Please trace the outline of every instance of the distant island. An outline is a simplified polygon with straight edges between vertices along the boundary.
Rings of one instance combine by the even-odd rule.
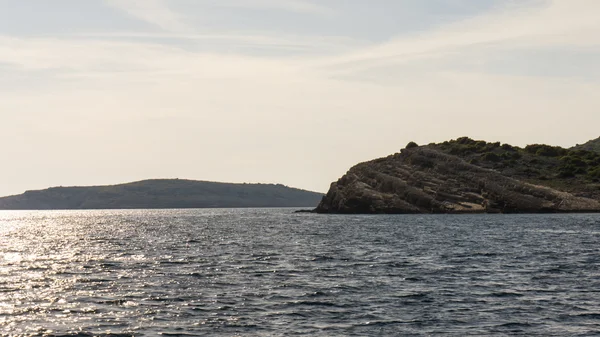
[[[419,213],[546,213],[569,212],[600,212],[600,138],[570,149],[540,144],[529,145],[523,148],[497,142],[492,143],[464,138],[423,146],[411,142],[400,152],[387,157],[359,164],[352,168],[340,179],[332,184],[329,191],[315,211],[319,213],[360,213],[369,214],[386,213],[390,214]]]
[[[76,187],[56,187],[43,190],[29,191],[19,195],[0,198],[0,210],[6,210],[105,209],[149,209],[172,208],[234,208],[257,207],[315,207],[322,198],[323,194],[293,188],[278,184],[239,184],[173,179],[164,179],[160,180],[148,180],[124,184],[108,186]]]

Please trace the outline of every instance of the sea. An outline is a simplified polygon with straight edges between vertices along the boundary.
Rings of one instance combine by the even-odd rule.
[[[0,336],[587,336],[600,335],[600,214],[524,215],[335,215],[295,214],[293,209],[195,209],[183,210],[23,211],[0,211]]]

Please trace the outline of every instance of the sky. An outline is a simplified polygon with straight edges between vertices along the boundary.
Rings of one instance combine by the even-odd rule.
[[[0,196],[53,186],[114,184],[151,178],[179,178],[231,182],[277,183],[322,192],[356,163],[396,153],[412,140],[422,145],[463,136],[518,145],[543,143],[568,147],[600,136],[600,0],[77,0],[0,0]]]

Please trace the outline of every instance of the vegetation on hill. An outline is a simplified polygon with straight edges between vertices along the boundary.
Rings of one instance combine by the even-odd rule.
[[[529,145],[523,148],[497,142],[493,143],[463,137],[438,144],[430,144],[429,147],[457,156],[474,165],[495,170],[509,177],[540,185],[547,186],[569,192],[575,191],[580,195],[600,197],[600,152],[577,149],[566,149],[559,147],[540,144]]]
[[[600,153],[581,149],[565,149],[560,147],[538,144],[529,145],[523,148],[497,142],[491,143],[471,139],[466,136],[439,144],[430,144],[429,147],[457,156],[474,165],[495,170],[509,177],[540,185],[547,186],[569,192],[576,191],[582,195],[596,196],[600,197]]]
[[[598,139],[591,140],[585,143],[586,144],[577,145],[571,149],[578,150],[582,150],[593,151],[599,153],[600,153],[600,138],[596,138]]]
[[[124,209],[147,208],[208,208],[253,207],[309,207],[317,205],[321,198],[322,194],[292,188],[281,185],[267,184],[237,184],[184,180],[176,179],[172,180],[148,180],[125,184],[109,186],[77,187],[57,187],[36,191],[27,191],[22,195],[0,198],[0,209]]]

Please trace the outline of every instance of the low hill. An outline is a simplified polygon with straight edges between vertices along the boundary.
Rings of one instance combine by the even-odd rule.
[[[600,153],[600,138],[596,138],[598,139],[591,140],[585,143],[586,144],[577,145],[572,149],[576,150],[580,150],[593,151],[599,153]]]
[[[28,191],[20,195],[0,198],[0,209],[9,210],[19,210],[28,209],[35,210],[64,209],[126,209],[149,208],[222,208],[247,207],[314,207],[322,197],[322,194],[273,184],[238,184],[172,179],[174,180],[148,180],[111,186],[73,187],[57,187],[35,191]]]
[[[505,144],[478,141],[465,137],[455,140],[423,146],[411,143],[399,153],[383,158],[360,164],[350,169],[341,179],[334,183],[315,211],[322,213],[485,213],[600,212],[600,153],[577,149],[569,149],[537,144],[521,148]]]

